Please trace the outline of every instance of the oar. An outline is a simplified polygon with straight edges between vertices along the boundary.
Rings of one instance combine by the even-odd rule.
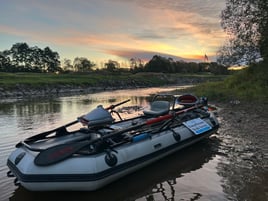
[[[38,134],[28,138],[23,142],[27,143],[31,142],[42,139],[49,135],[62,129],[64,129],[75,124],[79,122],[80,121],[77,120],[73,121],[69,123],[54,129]],[[127,100],[126,100],[114,105],[110,105],[110,106],[104,109],[108,110],[113,109],[118,106],[130,101],[130,99],[129,99]],[[21,145],[22,144],[20,143],[15,146],[17,147]]]
[[[106,108],[106,110],[113,109],[118,106],[130,101],[130,99],[129,99],[127,100],[126,100],[114,105],[110,105],[110,106]]]
[[[75,153],[76,153],[83,148],[100,140],[102,140],[113,137],[117,135],[119,135],[129,131],[137,129],[147,125],[151,125],[165,120],[173,118],[176,115],[178,115],[200,107],[204,106],[203,104],[199,104],[185,109],[172,114],[169,114],[155,118],[145,121],[144,123],[129,127],[118,131],[112,132],[101,137],[101,138],[88,141],[70,143],[66,144],[62,144],[52,147],[40,152],[36,157],[34,161],[36,165],[43,166],[51,165],[66,159],[70,157]]]

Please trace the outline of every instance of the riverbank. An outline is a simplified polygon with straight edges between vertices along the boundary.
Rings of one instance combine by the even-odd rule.
[[[217,167],[219,174],[223,179],[223,187],[225,192],[236,200],[265,200],[268,196],[268,145],[267,147],[268,141],[267,133],[268,127],[268,103],[261,103],[257,104],[252,102],[242,103],[235,102],[237,103],[215,103],[218,108],[217,112],[220,123],[220,127],[216,136],[218,140],[219,147],[217,153],[220,157],[218,167]]]
[[[108,73],[104,75],[99,73],[81,74],[47,74],[25,73],[0,73],[0,98],[24,98],[31,97],[56,96],[82,94],[103,91],[121,89],[129,89],[149,87],[155,87],[171,85],[194,85],[207,82],[222,80],[227,76],[217,76],[209,74],[192,74],[194,75],[181,74],[148,73],[139,73],[135,74],[127,73],[122,73],[116,74],[112,73]]]

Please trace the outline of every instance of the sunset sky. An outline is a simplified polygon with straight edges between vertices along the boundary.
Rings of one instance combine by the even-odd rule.
[[[198,59],[203,60],[205,54],[207,54],[210,60],[214,60],[217,49],[222,45],[226,37],[220,26],[220,12],[225,8],[225,0],[74,0],[0,0],[1,4],[0,9],[0,51],[6,50],[11,48],[13,44],[20,42],[25,42],[30,46],[37,46],[41,48],[48,46],[54,51],[58,52],[61,59],[67,58],[72,60],[76,57],[85,57],[96,63],[110,59],[118,61],[129,61],[130,58],[137,58],[147,61],[151,59],[153,55],[160,55],[173,58],[178,61],[181,58],[193,60]]]

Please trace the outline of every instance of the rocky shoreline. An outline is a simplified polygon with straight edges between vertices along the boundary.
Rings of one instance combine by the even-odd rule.
[[[0,88],[0,98],[21,98],[38,97],[55,96],[68,95],[66,94],[72,95],[90,93],[101,91],[112,90],[119,89],[116,87],[100,87],[84,86],[64,85],[49,86],[39,87],[32,87],[19,85],[14,88],[10,89],[6,89]]]
[[[218,116],[220,123],[220,127],[217,134],[215,135],[218,142],[218,149],[217,153],[220,157],[220,161],[217,168],[223,179],[223,187],[228,195],[233,195],[240,200],[266,200],[268,193],[268,187],[267,183],[268,175],[268,145],[267,147],[268,139],[267,135],[268,123],[267,125],[268,117],[268,103],[240,102],[241,103],[216,103],[218,110]]]

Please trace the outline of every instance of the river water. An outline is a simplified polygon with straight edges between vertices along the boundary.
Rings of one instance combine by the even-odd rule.
[[[77,117],[90,111],[101,104],[105,107],[128,99],[132,100],[117,108],[124,119],[134,114],[142,113],[142,109],[147,106],[152,94],[173,90],[180,87],[171,87],[167,88],[155,88],[132,90],[120,90],[82,95],[26,100],[7,100],[0,102],[0,201],[11,200],[52,200],[59,199],[65,201],[69,200],[116,201],[173,201],[181,200],[185,201],[206,200],[264,200],[268,197],[267,172],[267,136],[260,148],[252,138],[244,138],[239,132],[245,132],[240,128],[235,128],[230,122],[230,114],[221,108],[218,113],[221,127],[217,133],[208,139],[198,143],[191,147],[182,150],[138,171],[94,192],[31,192],[19,186],[14,186],[13,179],[6,176],[7,170],[6,161],[10,153],[15,149],[14,145],[21,140],[38,133],[55,128],[61,125],[74,121]],[[260,133],[268,130],[262,129]]]

